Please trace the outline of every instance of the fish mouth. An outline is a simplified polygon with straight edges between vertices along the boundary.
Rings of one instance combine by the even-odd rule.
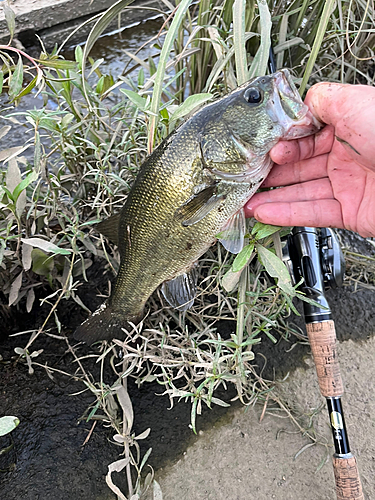
[[[268,110],[272,118],[284,128],[283,138],[285,140],[298,139],[315,133],[323,126],[313,115],[307,106],[302,102],[301,98],[287,69],[284,69],[277,72],[273,75],[274,79],[273,84],[273,93],[270,106]]]

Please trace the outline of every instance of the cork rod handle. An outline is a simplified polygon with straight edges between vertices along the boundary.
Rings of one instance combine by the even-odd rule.
[[[340,399],[344,391],[338,360],[336,344],[336,335],[334,323],[331,319],[323,322],[311,323],[307,323],[306,327],[311,348],[316,368],[321,394],[326,398],[328,403],[329,398],[335,398]],[[337,500],[364,500],[360,478],[355,457],[350,453],[342,455],[336,453],[333,457],[333,463],[336,486],[336,490]],[[331,414],[331,424],[335,440],[336,429],[345,430],[345,423],[337,425]]]
[[[357,465],[355,457],[351,456],[347,458],[342,458],[335,455],[333,457],[333,463],[336,486],[336,490],[337,500],[364,500],[364,496],[363,493]]]
[[[338,360],[336,344],[336,334],[333,320],[323,321],[324,322],[306,324],[306,328],[316,368],[321,394],[325,397],[341,397],[344,391],[340,371]]]

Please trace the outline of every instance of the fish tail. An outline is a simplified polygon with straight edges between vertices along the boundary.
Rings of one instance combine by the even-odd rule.
[[[77,328],[74,334],[74,339],[78,341],[82,341],[88,344],[92,344],[97,341],[104,340],[111,340],[117,336],[124,337],[124,332],[120,329],[126,325],[128,318],[124,318],[124,315],[119,313],[112,308],[108,303],[104,303],[85,321]],[[134,320],[134,317],[129,320]]]

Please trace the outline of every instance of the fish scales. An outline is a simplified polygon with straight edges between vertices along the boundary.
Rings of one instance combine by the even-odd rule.
[[[233,253],[240,251],[245,229],[242,208],[266,177],[272,165],[268,152],[280,138],[303,137],[316,131],[318,126],[301,100],[286,69],[269,76],[257,78],[243,85],[228,95],[204,107],[167,138],[144,162],[121,212],[118,225],[118,242],[121,259],[119,271],[113,291],[108,301],[76,330],[75,338],[89,342],[115,336],[127,322],[141,320],[147,299],[159,285],[163,283],[163,293],[170,303],[183,309],[191,305],[194,293],[194,280],[188,274],[199,258],[216,241],[218,233],[226,232],[221,241]]]
[[[120,254],[125,257],[118,276],[116,286],[119,292],[114,294],[111,304],[115,307],[124,307],[127,314],[136,315],[142,312],[144,302],[160,283],[174,277],[183,270],[188,270],[191,266],[216,240],[215,235],[219,233],[223,225],[233,213],[240,209],[249,196],[252,184],[246,183],[233,185],[236,195],[228,199],[224,207],[213,210],[201,221],[192,226],[184,227],[180,224],[176,224],[170,213],[194,195],[191,179],[194,173],[191,165],[196,165],[201,170],[199,145],[197,140],[198,132],[195,126],[190,126],[182,133],[173,135],[168,141],[168,148],[154,161],[153,156],[145,165],[133,188],[121,217],[120,228]],[[149,267],[150,253],[153,259],[153,269],[149,274],[144,271]],[[132,239],[132,229],[136,224],[137,238]],[[183,145],[189,154],[179,154]],[[153,187],[145,195],[145,185]],[[177,253],[179,260],[175,259]]]

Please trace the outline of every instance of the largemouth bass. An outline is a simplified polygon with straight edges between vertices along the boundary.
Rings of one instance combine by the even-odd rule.
[[[317,131],[319,126],[300,97],[287,70],[281,70],[274,74],[253,79],[222,98],[203,107],[159,145],[143,164],[120,214],[97,225],[100,231],[111,236],[118,243],[121,259],[120,268],[113,291],[108,301],[104,304],[76,330],[75,338],[92,344],[96,340],[113,338],[128,321],[136,322],[140,320],[147,300],[156,288],[162,284],[162,292],[169,303],[182,311],[192,306],[196,290],[196,262],[217,239],[217,235],[226,249],[235,254],[242,249],[246,230],[243,207],[269,173],[272,165],[268,152],[279,140],[304,137]]]

